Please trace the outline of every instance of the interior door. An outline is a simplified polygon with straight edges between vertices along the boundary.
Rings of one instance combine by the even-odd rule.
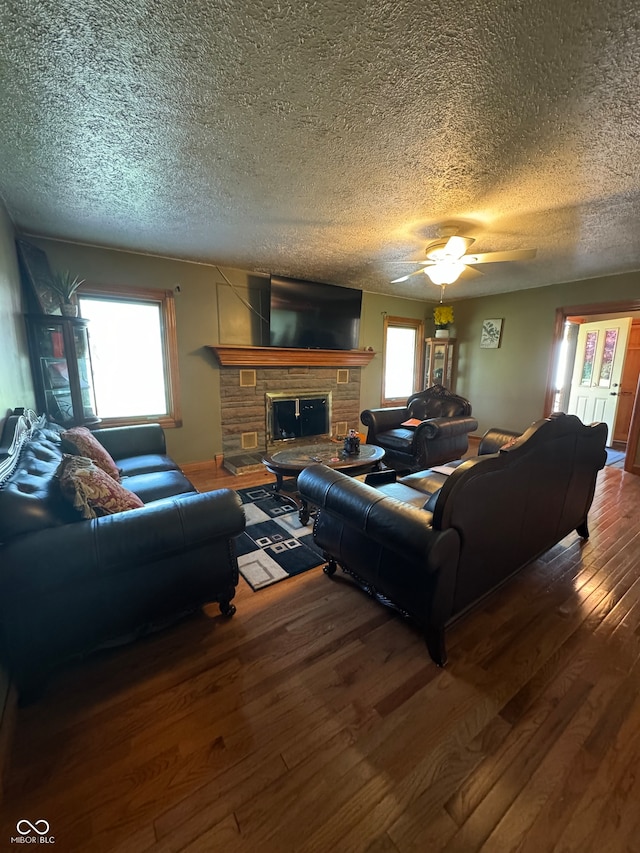
[[[635,396],[635,392],[640,374],[640,321],[634,320],[631,326],[622,375],[621,383],[616,389],[618,396],[618,406],[614,429],[613,440],[621,442],[626,442],[628,438]]]
[[[615,423],[619,399],[618,392],[620,385],[631,320],[629,317],[582,324],[579,333],[568,407],[568,413],[577,415],[584,423],[605,422],[608,427],[608,444],[613,440]]]

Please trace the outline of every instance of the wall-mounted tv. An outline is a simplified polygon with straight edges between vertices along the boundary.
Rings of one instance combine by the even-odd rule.
[[[362,293],[360,290],[322,283],[271,276],[270,305],[270,344],[275,347],[348,350],[358,348]]]

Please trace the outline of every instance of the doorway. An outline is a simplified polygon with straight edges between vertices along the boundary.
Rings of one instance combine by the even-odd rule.
[[[636,422],[640,414],[640,404],[636,401],[640,366],[640,299],[623,302],[561,307],[556,310],[556,319],[545,401],[545,416],[555,410],[573,413],[586,422],[605,420],[609,427],[608,445],[625,449],[625,469],[638,474],[638,431]]]

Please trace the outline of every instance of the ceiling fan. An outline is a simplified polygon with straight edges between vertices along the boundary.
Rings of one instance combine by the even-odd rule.
[[[434,284],[441,286],[441,295],[444,291],[444,287],[455,282],[463,272],[473,275],[480,275],[479,271],[472,269],[477,264],[532,259],[536,254],[536,249],[515,250],[474,254],[468,254],[468,250],[475,241],[474,238],[460,236],[455,233],[455,229],[442,229],[438,238],[427,246],[426,251],[427,260],[418,262],[408,261],[401,263],[421,263],[421,268],[394,280],[390,283],[400,283],[417,274],[425,273]]]

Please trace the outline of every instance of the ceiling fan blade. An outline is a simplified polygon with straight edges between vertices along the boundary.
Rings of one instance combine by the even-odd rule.
[[[470,266],[466,266],[461,276],[463,278],[467,280],[478,277],[480,277],[484,274]]]
[[[421,268],[413,272],[391,281],[391,283],[400,283],[405,281],[412,276],[424,273],[424,267]]]
[[[517,250],[466,255],[460,259],[464,264],[488,263],[508,261],[514,261],[530,259],[536,256],[537,249],[526,249],[524,250]]]

